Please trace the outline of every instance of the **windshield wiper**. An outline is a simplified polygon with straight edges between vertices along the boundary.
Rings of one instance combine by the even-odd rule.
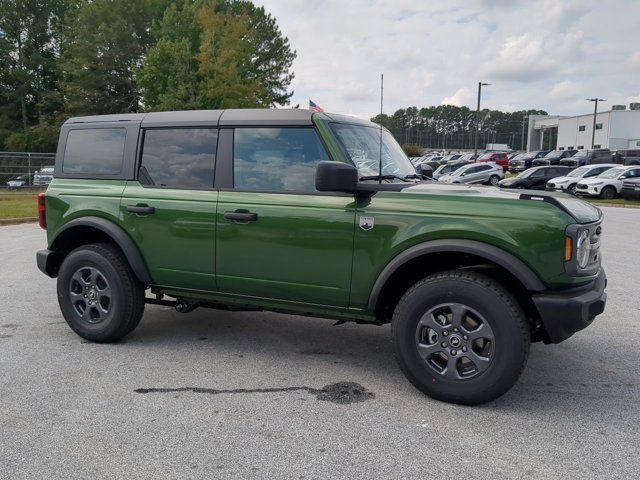
[[[413,179],[426,180],[424,179],[432,180],[432,178],[424,175],[416,174],[410,174],[403,177],[405,179]]]
[[[384,175],[374,175],[364,176],[359,178],[359,181],[372,180],[387,180],[398,179],[404,182],[408,182],[409,181],[404,178],[396,175],[386,174]]]

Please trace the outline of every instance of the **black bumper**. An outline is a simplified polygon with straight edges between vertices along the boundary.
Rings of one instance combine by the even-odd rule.
[[[38,269],[45,274],[54,279],[57,276],[59,263],[58,263],[54,252],[50,250],[41,250],[36,253],[36,258]]]
[[[549,343],[559,343],[565,340],[575,333],[589,326],[595,317],[603,312],[606,304],[606,295],[604,291],[607,284],[606,273],[602,269],[597,278],[586,286],[564,292],[536,294],[532,296],[548,336]]]

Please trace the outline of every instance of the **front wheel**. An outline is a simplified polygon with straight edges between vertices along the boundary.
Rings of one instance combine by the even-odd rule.
[[[567,189],[568,192],[573,195],[576,195],[576,188],[577,184],[571,184]]]
[[[110,244],[89,244],[73,250],[62,262],[57,281],[57,296],[62,313],[69,326],[80,336],[93,342],[111,342],[119,340],[135,329],[143,314],[145,303],[145,288],[137,279],[126,259],[118,248]]]
[[[395,355],[401,369],[410,382],[421,391],[436,399],[448,402],[469,405],[481,404],[499,398],[515,384],[526,364],[530,342],[530,330],[524,314],[514,297],[501,285],[485,275],[470,271],[457,270],[441,272],[425,278],[409,289],[398,303],[392,319],[392,336]]]
[[[602,189],[600,196],[603,199],[610,199],[608,200],[615,198],[617,192],[614,186],[606,186],[606,187]]]

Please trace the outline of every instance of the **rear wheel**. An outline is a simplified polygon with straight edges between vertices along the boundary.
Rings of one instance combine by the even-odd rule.
[[[60,268],[57,283],[57,292],[60,308],[68,324],[79,336],[94,342],[110,342],[119,340],[135,329],[143,314],[145,302],[144,286],[137,280],[126,259],[118,248],[110,244],[90,244],[75,249],[65,258]]]
[[[612,199],[616,197],[617,192],[614,186],[607,186],[602,189],[600,196],[603,199]]]
[[[499,185],[498,184],[501,178],[497,175],[492,175],[489,179],[489,183],[493,186]]]
[[[392,322],[392,336],[396,358],[404,374],[415,387],[433,398],[454,403],[472,405],[494,400],[510,389],[519,377],[526,363],[529,351],[530,333],[524,314],[513,296],[495,281],[479,273],[468,271],[446,271],[427,277],[408,290],[397,305]]]

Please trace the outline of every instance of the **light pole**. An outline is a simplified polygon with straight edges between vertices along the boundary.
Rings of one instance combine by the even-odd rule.
[[[475,130],[474,151],[474,156],[477,157],[478,145],[479,122],[480,116],[480,110],[481,94],[482,86],[488,86],[492,84],[480,82],[479,81],[478,86],[477,108],[476,115]]]
[[[591,149],[595,148],[594,147],[595,138],[596,122],[598,106],[598,102],[606,101],[606,99],[602,99],[595,97],[597,98],[590,98],[585,100],[595,103],[594,112],[593,124],[592,133],[592,138]]]
[[[523,115],[522,124],[521,143],[521,150],[524,151],[524,140],[525,126],[525,122],[527,118],[526,115]]]

